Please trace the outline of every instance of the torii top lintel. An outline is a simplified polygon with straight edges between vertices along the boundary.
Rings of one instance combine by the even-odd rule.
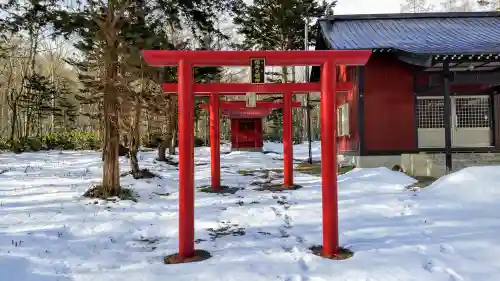
[[[372,52],[369,50],[340,50],[292,51],[221,51],[199,50],[194,51],[176,50],[145,50],[142,52],[145,60],[150,66],[162,67],[163,66],[174,66],[178,65],[179,61],[183,60],[189,63],[193,66],[248,66],[251,58],[264,58],[267,66],[305,66],[307,65],[312,66],[322,65],[326,60],[333,60],[335,64],[342,65],[365,65],[367,62]]]

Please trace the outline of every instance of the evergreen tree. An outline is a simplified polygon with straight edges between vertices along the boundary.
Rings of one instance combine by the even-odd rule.
[[[55,125],[58,130],[65,132],[76,130],[76,124],[79,112],[79,107],[67,83],[63,83],[62,87],[58,89],[57,88],[54,104],[55,105],[53,109]]]
[[[431,12],[435,9],[433,5],[428,5],[426,0],[405,0],[403,4],[401,4],[400,11],[404,13],[420,13]]]
[[[2,37],[6,38],[6,33],[17,35],[26,33],[29,40],[29,52],[28,57],[29,63],[29,67],[25,67],[22,71],[20,86],[18,89],[11,89],[7,101],[13,113],[11,119],[11,128],[10,141],[13,142],[19,119],[18,113],[21,109],[19,107],[22,99],[27,95],[32,95],[24,91],[30,91],[32,87],[26,87],[28,77],[35,77],[35,67],[37,55],[39,47],[39,40],[42,34],[51,23],[51,14],[54,10],[54,5],[57,0],[10,0],[0,4],[0,10],[3,15],[0,19],[0,28],[3,32]],[[32,125],[26,117],[24,123],[24,135],[29,136],[31,131]],[[24,106],[24,110],[30,118],[34,114],[27,112],[28,108]]]
[[[195,38],[201,38],[204,33],[217,33],[214,22],[218,11],[231,8],[235,1],[223,0],[173,0],[131,1],[111,0],[107,1],[87,0],[85,4],[62,8],[53,14],[52,20],[59,35],[78,35],[75,45],[83,54],[85,63],[79,62],[87,79],[85,83],[93,88],[87,90],[86,97],[81,101],[93,99],[95,103],[101,103],[103,110],[103,128],[104,136],[102,193],[107,196],[120,195],[120,185],[118,161],[120,138],[120,102],[133,99],[135,106],[142,102],[135,92],[130,89],[132,81],[143,83],[141,89],[146,88],[144,84],[147,79],[158,80],[158,72],[163,70],[145,67],[139,52],[142,49],[171,49],[175,46],[170,42],[167,26],[172,26],[177,29],[190,28]],[[139,110],[134,111],[139,117]]]
[[[455,11],[457,4],[457,0],[448,0],[441,2],[441,5],[444,11],[449,12]]]
[[[252,5],[243,4],[236,13],[234,20],[240,34],[244,36],[243,43],[239,46],[244,49],[277,50],[304,50],[304,45],[305,27],[307,18],[319,18],[327,15],[331,15],[336,2],[334,1],[329,3],[324,1],[320,4],[314,0],[290,0],[286,1],[274,0],[254,0]],[[314,24],[311,20],[309,40],[312,46],[316,37],[317,31]]]
[[[479,6],[487,9],[488,10],[500,10],[500,0],[477,0],[477,2]]]
[[[308,40],[310,46],[314,44],[318,30],[314,21],[308,20],[332,15],[336,1],[323,2],[319,3],[315,0],[290,0],[286,1],[276,0],[254,0],[251,5],[243,4],[239,9],[234,20],[240,34],[244,36],[243,42],[238,46],[243,49],[276,50],[304,50],[305,30],[306,23],[310,23]],[[282,109],[276,109],[268,116],[267,120],[271,122],[271,140],[276,140],[281,139],[282,133]],[[289,82],[291,72],[294,81],[294,70],[290,71],[288,67],[281,67],[281,72],[273,71],[267,73],[267,81],[272,82]],[[302,136],[299,130],[295,130],[297,139]],[[267,100],[275,100],[276,98],[271,97]],[[298,122],[296,117],[294,122]],[[297,127],[302,127],[297,124]]]
[[[61,87],[57,88],[53,81],[52,83],[48,77],[36,73],[26,78],[26,90],[19,100],[19,105],[21,112],[25,113],[27,119],[27,123],[30,127],[30,131],[36,133],[37,137],[42,137],[42,131],[44,123],[50,115],[54,115],[58,127],[64,131],[73,129],[76,121],[78,110],[78,106],[72,99],[73,94],[64,82]],[[29,135],[24,136],[29,138]]]
[[[25,88],[27,89],[21,97],[20,100],[20,105],[21,109],[26,115],[26,123],[31,129],[27,131],[33,131],[35,128],[39,128],[36,132],[38,136],[41,136],[42,125],[42,121],[47,118],[54,109],[52,105],[52,101],[55,95],[55,89],[48,79],[48,78],[42,75],[36,73],[26,78],[26,83]]]

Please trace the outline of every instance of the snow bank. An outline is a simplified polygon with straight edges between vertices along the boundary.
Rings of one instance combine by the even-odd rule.
[[[425,196],[438,196],[451,199],[454,201],[469,202],[469,201],[490,202],[495,198],[500,199],[500,166],[486,166],[482,167],[469,167],[443,177],[434,182],[434,183],[426,188],[427,192],[422,193]]]
[[[434,256],[428,258],[425,268],[431,272],[450,276],[450,280],[458,281],[467,280],[475,281],[480,280],[500,280],[500,268],[489,261],[500,261],[500,237],[498,233],[500,229],[500,210],[498,202],[500,201],[500,166],[486,166],[484,167],[470,167],[448,175],[439,179],[431,185],[423,189],[412,199],[412,212],[419,217],[422,227],[422,236],[429,242],[421,241],[423,251]]]
[[[372,186],[376,188],[399,188],[408,186],[416,182],[415,178],[410,177],[403,173],[394,171],[384,167],[378,168],[356,168],[345,174],[339,176],[338,180],[341,185],[348,183],[354,183],[356,187],[362,185],[368,185]]]

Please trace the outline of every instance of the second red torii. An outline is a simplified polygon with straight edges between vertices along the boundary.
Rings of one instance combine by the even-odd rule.
[[[243,109],[247,108],[246,103],[245,101],[220,101],[219,104],[219,108],[222,109]],[[283,108],[284,106],[285,105],[281,102],[267,101],[257,101],[256,104],[256,108],[267,108],[265,109]],[[301,107],[301,103],[297,101],[293,101],[292,103],[292,107]],[[209,108],[210,104],[208,103],[202,103],[204,104],[200,104],[200,108],[204,109]]]
[[[284,92],[292,94],[296,93],[315,92],[321,92],[321,83],[270,83],[262,84],[240,83],[205,83],[201,84],[197,83],[192,86],[193,95],[200,95],[204,96],[214,94],[220,94],[243,95],[247,93],[255,93],[258,95],[266,95],[280,93],[286,94]],[[164,83],[162,87],[165,93],[177,93],[178,89],[177,83]],[[339,92],[352,90],[353,84],[350,82],[337,82],[336,89]]]

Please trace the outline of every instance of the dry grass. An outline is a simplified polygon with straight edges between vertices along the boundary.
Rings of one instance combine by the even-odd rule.
[[[417,176],[407,175],[417,180],[418,182],[415,183],[408,187],[408,189],[414,190],[424,188],[430,185],[437,180],[437,178],[428,176]]]
[[[260,184],[255,183],[254,185],[260,185],[260,187],[253,190],[259,191],[263,191],[278,192],[293,190],[301,189],[303,187],[300,185],[295,185],[288,187],[278,183],[265,182]]]
[[[220,189],[215,189],[211,186],[209,185],[204,186],[198,187],[198,191],[206,193],[225,194],[235,194],[241,188],[225,186],[224,185],[219,188]]]
[[[94,185],[82,195],[87,198],[93,198],[105,200],[110,201],[116,201],[116,197],[117,198],[121,200],[130,200],[137,203],[137,199],[138,195],[131,189],[125,188],[121,188],[119,194],[117,195],[111,194],[105,189],[100,185]]]
[[[295,167],[295,171],[298,171],[302,173],[318,176],[321,175],[321,162],[316,162],[311,164],[307,163],[304,163],[298,164],[296,168]],[[340,174],[344,174],[350,171],[355,168],[352,166],[343,166],[339,167],[338,172]]]

